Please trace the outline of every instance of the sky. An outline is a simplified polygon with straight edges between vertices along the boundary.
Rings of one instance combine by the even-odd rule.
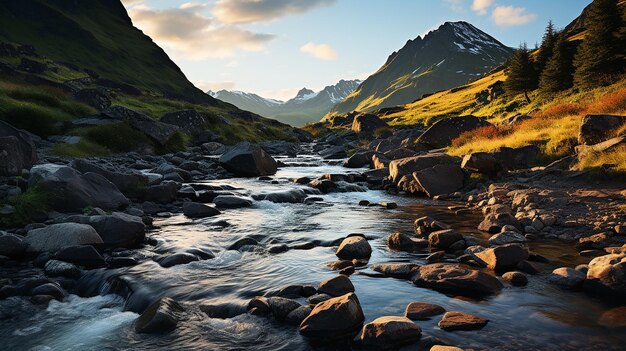
[[[467,21],[509,46],[516,47],[526,41],[531,48],[539,41],[549,19],[560,29],[574,19],[591,0],[122,0],[134,24],[161,46],[194,84],[204,90],[238,90],[255,93],[264,97],[284,100],[294,97],[297,91],[304,87],[318,91],[343,79],[365,79],[381,67],[391,53],[398,50],[409,40],[426,34],[446,21]]]

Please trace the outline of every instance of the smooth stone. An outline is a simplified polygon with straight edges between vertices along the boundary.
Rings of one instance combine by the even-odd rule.
[[[412,302],[407,305],[405,312],[406,317],[412,320],[421,320],[428,319],[433,316],[438,315],[445,313],[445,309],[438,305],[430,303],[422,302]]]
[[[470,314],[459,312],[446,312],[438,324],[440,328],[446,331],[469,330],[476,330],[481,329],[487,325],[488,321],[487,319],[481,318]]]

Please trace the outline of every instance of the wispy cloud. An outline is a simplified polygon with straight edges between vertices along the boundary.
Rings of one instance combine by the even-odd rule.
[[[493,4],[495,0],[473,0],[472,6],[472,10],[477,13],[477,14],[482,16],[487,14],[488,10]]]
[[[237,50],[250,51],[258,51],[264,49],[267,43],[276,37],[273,35],[253,32],[230,24],[223,24],[203,14],[204,6],[200,5],[187,3],[178,8],[162,10],[156,10],[140,5],[130,8],[129,13],[135,24],[160,44],[173,50],[174,54],[193,59],[201,59],[211,57],[223,58],[233,56]]]
[[[450,8],[452,10],[456,12],[462,12],[463,10],[465,0],[444,0],[444,1]]]
[[[224,90],[222,89],[228,90],[233,90],[236,84],[231,81],[216,82],[196,81],[192,82],[199,88],[205,92],[209,90],[215,91]]]
[[[310,42],[301,47],[300,50],[302,52],[310,55],[318,59],[325,60],[334,60],[337,58],[337,54],[335,50],[331,46],[327,44],[317,44]]]
[[[533,21],[537,18],[537,15],[533,13],[528,13],[526,9],[521,7],[505,6],[497,6],[494,10],[492,14],[492,18],[496,25],[501,26],[514,26],[523,25]]]
[[[292,14],[303,13],[318,7],[327,6],[335,4],[338,0],[218,0],[214,7],[213,12],[219,20],[228,23],[247,23],[269,21]]]

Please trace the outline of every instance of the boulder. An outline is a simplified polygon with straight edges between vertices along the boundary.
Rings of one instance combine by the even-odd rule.
[[[45,275],[53,277],[58,276],[70,278],[77,278],[80,274],[80,269],[74,264],[57,260],[49,260],[44,267]]]
[[[412,320],[421,320],[428,319],[433,316],[438,315],[445,313],[445,309],[438,305],[430,303],[422,302],[412,302],[407,305],[405,312],[406,317]]]
[[[268,141],[261,143],[261,147],[267,152],[271,155],[280,155],[292,157],[296,157],[300,149],[299,148],[298,144],[291,142],[280,140],[276,140],[272,141]]]
[[[13,176],[20,175],[23,169],[30,169],[37,161],[36,147],[32,139],[28,133],[22,130],[16,128],[5,122],[0,120],[0,176]]]
[[[301,304],[294,300],[286,298],[280,297],[271,297],[267,299],[270,311],[275,318],[279,320],[285,320],[289,314],[301,306]]]
[[[158,258],[157,260],[160,266],[165,268],[169,268],[174,266],[186,264],[201,260],[198,256],[191,253],[185,252],[176,253],[168,256]]]
[[[5,233],[0,231],[0,256],[5,256],[13,259],[22,257],[26,249],[27,245],[24,241],[22,237],[17,235]]]
[[[301,189],[291,189],[288,190],[266,194],[255,197],[255,199],[260,200],[264,200],[276,203],[303,203],[307,196],[306,192]]]
[[[509,225],[520,228],[520,224],[518,220],[509,212],[501,213],[494,212],[492,213],[488,213],[478,227],[479,230],[493,234],[500,233],[503,227]]]
[[[389,172],[390,178],[393,183],[397,183],[404,175],[409,176],[413,173],[442,164],[458,164],[459,161],[457,157],[451,156],[441,153],[434,153],[430,154],[418,155],[418,156],[394,160],[389,163]]]
[[[171,181],[165,181],[162,183],[157,185],[153,185],[148,188],[144,197],[145,201],[154,202],[160,204],[168,204],[176,200],[178,192],[178,186],[175,182]]]
[[[493,235],[489,240],[489,243],[494,246],[515,243],[526,243],[527,241],[525,236],[515,231],[507,231]]]
[[[87,224],[94,228],[103,241],[104,246],[108,248],[129,248],[134,247],[142,243],[145,237],[145,231],[146,227],[141,217],[133,216],[125,213],[115,212],[110,215],[85,216],[81,215],[68,217],[68,221],[79,223]]]
[[[409,279],[419,270],[419,265],[415,264],[405,263],[385,263],[381,264],[375,264],[370,267],[371,269],[384,275],[390,277],[401,279]]]
[[[441,320],[438,324],[440,328],[446,331],[467,330],[476,330],[481,329],[487,325],[488,321],[487,319],[481,318],[470,314],[459,312],[446,312]]]
[[[430,197],[433,197],[439,195],[448,195],[462,188],[463,186],[464,174],[460,166],[453,164],[442,164],[415,172],[412,175],[416,182],[420,193],[423,193]]]
[[[172,299],[167,297],[165,297],[150,305],[135,321],[134,328],[137,333],[143,333],[156,334],[165,333],[174,329],[177,325],[180,319],[184,309],[179,303]]]
[[[213,201],[215,205],[219,208],[239,208],[248,207],[252,206],[252,201],[248,199],[232,195],[220,195],[215,197]]]
[[[421,337],[421,328],[408,318],[397,316],[380,317],[369,323],[364,326],[359,337],[360,344],[364,349],[371,350],[396,350],[400,347],[418,342]]]
[[[98,111],[102,111],[110,107],[112,103],[109,95],[105,89],[93,88],[86,88],[78,90],[74,95],[74,98],[78,101],[93,107]]]
[[[344,162],[344,167],[349,168],[361,168],[369,166],[372,162],[372,157],[375,153],[372,151],[361,151],[363,152],[358,152],[353,155]]]
[[[461,164],[461,168],[468,171],[487,175],[494,176],[502,170],[502,166],[498,160],[494,157],[492,153],[482,152],[478,152],[466,155],[465,155],[463,159]]]
[[[324,149],[318,153],[321,155],[323,159],[342,159],[347,157],[345,146],[341,145],[336,145],[338,146],[334,146]]]
[[[285,320],[288,324],[295,325],[300,325],[305,318],[311,313],[312,309],[310,306],[306,305],[305,306],[301,306],[293,310],[286,316]]]
[[[450,248],[453,244],[460,240],[463,240],[463,236],[456,231],[451,229],[443,230],[432,232],[429,236],[429,242],[430,246],[446,250]]]
[[[429,242],[427,240],[414,237],[410,235],[403,233],[397,232],[392,234],[388,237],[387,241],[389,248],[400,251],[413,252],[428,246]]]
[[[355,291],[354,286],[348,277],[344,275],[339,275],[335,277],[322,282],[320,284],[317,290],[319,293],[323,293],[335,297],[344,295]]]
[[[360,329],[364,321],[364,315],[357,297],[353,292],[339,297],[332,298],[317,304],[308,317],[304,319],[300,325],[299,330],[301,334],[313,340],[330,342],[345,339],[351,339]]]
[[[104,259],[94,247],[90,245],[79,245],[73,246],[66,247],[57,252],[55,256],[56,259],[62,261],[67,262],[88,268],[98,268],[106,265]]]
[[[474,253],[477,257],[487,264],[490,269],[497,270],[509,269],[515,267],[520,262],[526,260],[529,256],[528,248],[520,244],[506,244]]]
[[[277,170],[277,162],[264,150],[260,146],[246,142],[241,142],[233,147],[228,151],[220,156],[219,161],[220,165],[230,172],[238,176],[250,177],[270,175],[275,174]]]
[[[71,162],[70,166],[82,173],[86,173],[90,172],[98,174],[104,177],[116,186],[121,192],[127,196],[137,196],[143,193],[149,184],[149,178],[146,176],[138,172],[130,172],[124,173],[113,170],[106,169],[106,168],[83,159],[76,159]]]
[[[451,117],[445,118],[435,123],[420,136],[417,141],[420,143],[428,145],[433,148],[443,148],[451,145],[452,140],[460,136],[462,133],[486,126],[491,126],[491,124],[484,119],[469,115],[467,116]]]
[[[215,216],[221,214],[221,212],[215,208],[204,204],[192,202],[185,202],[183,205],[183,212],[185,216],[192,218],[202,218]]]
[[[62,288],[56,283],[45,283],[34,288],[30,293],[33,296],[42,295],[46,295],[54,297],[57,301],[62,301],[66,295]]]
[[[372,253],[372,249],[366,238],[364,236],[357,234],[351,234],[342,241],[339,247],[336,252],[336,255],[341,259],[351,260],[354,259],[369,259]]]
[[[54,253],[67,246],[84,245],[103,245],[103,240],[94,228],[90,225],[75,223],[60,223],[41,228],[30,230],[24,239],[24,243],[27,245],[27,251],[32,252],[43,252]]]
[[[526,286],[528,283],[528,277],[524,274],[520,272],[514,271],[510,272],[507,272],[502,275],[502,279],[510,283],[514,286]]]
[[[579,144],[590,145],[597,144],[618,135],[615,134],[622,126],[626,125],[626,116],[604,115],[587,115],[583,117],[580,129],[579,138]]]
[[[573,268],[567,267],[562,267],[554,270],[549,277],[549,281],[554,284],[563,288],[569,289],[573,289],[578,288],[582,286],[584,282],[586,277],[585,273],[579,271]]]
[[[352,124],[351,130],[358,134],[362,137],[367,138],[372,137],[378,129],[388,127],[388,124],[375,115],[366,113],[364,114],[360,114],[355,117]]]
[[[587,280],[585,283],[585,288],[591,291],[601,293],[606,293],[621,296],[626,296],[626,254],[610,254],[594,258],[589,264],[589,269],[587,273]]]
[[[70,167],[53,164],[43,164],[32,167],[29,182],[29,186],[34,186],[39,185],[46,192],[49,204],[53,209],[63,212],[77,212],[82,210],[87,207],[98,207],[102,209],[114,210],[128,205],[129,201],[119,190],[115,185],[99,174],[89,172],[82,175]]]
[[[162,146],[166,145],[170,140],[179,130],[179,128],[170,124],[163,123],[147,116],[122,106],[111,106],[101,112],[101,115],[108,118],[125,122],[135,129],[145,134],[153,139]]]
[[[183,130],[189,134],[193,135],[197,135],[198,133],[206,128],[209,121],[207,117],[201,113],[195,110],[191,109],[187,109],[183,110],[179,110],[166,113],[161,117],[160,121],[167,124],[173,125]]]
[[[435,263],[421,266],[415,278],[414,284],[420,287],[428,288],[446,293],[450,293],[465,296],[483,296],[498,293],[503,287],[502,283],[495,277],[486,273],[476,270],[467,269],[455,264]]]

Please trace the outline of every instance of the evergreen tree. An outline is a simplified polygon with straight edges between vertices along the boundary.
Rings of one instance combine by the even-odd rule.
[[[573,56],[570,43],[568,42],[565,34],[561,33],[557,38],[553,52],[540,76],[539,89],[544,93],[549,93],[561,91],[572,87],[573,83]]]
[[[550,20],[547,25],[543,36],[541,46],[536,58],[537,68],[537,72],[541,73],[552,56],[557,39],[557,34],[553,22]]]
[[[506,92],[513,95],[519,93],[524,93],[526,99],[530,104],[530,99],[528,96],[528,92],[537,88],[537,75],[526,44],[525,42],[512,56],[507,68],[508,69],[507,78],[504,85]]]
[[[585,89],[592,88],[610,83],[616,75],[624,71],[624,41],[620,33],[623,29],[623,18],[616,0],[594,0],[590,6],[588,14],[585,20],[586,32],[585,37],[577,52],[574,62],[575,70],[574,79],[576,86]]]

